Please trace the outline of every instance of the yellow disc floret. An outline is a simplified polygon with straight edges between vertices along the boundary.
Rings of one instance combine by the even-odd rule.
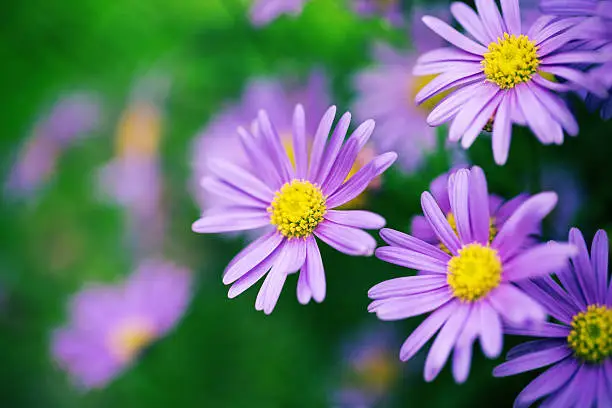
[[[453,292],[456,297],[463,301],[470,302],[478,300],[486,295],[500,284],[502,271],[502,263],[496,250],[488,246],[484,246],[477,243],[473,243],[464,246],[459,250],[459,254],[451,259],[448,263],[448,270],[447,281]]]
[[[120,325],[110,333],[109,344],[110,350],[113,355],[120,360],[125,362],[133,360],[138,354],[154,340],[155,336],[155,332],[150,324],[139,320],[135,320],[126,322]]]
[[[317,225],[321,222],[326,211],[326,200],[321,190],[317,185],[304,180],[294,180],[289,183],[285,183],[276,194],[271,204],[267,209],[270,214],[270,221],[283,236],[290,238],[303,238],[311,235]]]
[[[571,324],[572,330],[567,338],[568,343],[574,352],[576,357],[589,363],[600,363],[607,358],[612,357],[612,309],[605,306],[590,305],[586,312],[580,312],[573,317]]]
[[[498,38],[497,42],[490,43],[482,61],[486,78],[490,81],[495,83],[502,89],[510,89],[523,82],[528,82],[537,71],[540,63],[537,53],[537,45],[525,35],[510,35],[504,32],[504,38]]]

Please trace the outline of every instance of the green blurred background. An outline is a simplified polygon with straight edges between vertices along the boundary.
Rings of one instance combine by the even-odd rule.
[[[0,407],[37,407],[332,407],[332,395],[352,380],[342,349],[377,320],[366,313],[367,290],[374,284],[407,271],[373,259],[353,258],[322,248],[329,283],[325,303],[300,306],[295,298],[295,276],[289,278],[275,312],[270,317],[254,310],[256,287],[230,302],[219,275],[244,242],[196,235],[189,229],[199,212],[188,191],[192,139],[225,102],[237,99],[249,77],[264,75],[306,75],[313,67],[323,67],[330,77],[336,104],[346,110],[351,100],[350,78],[369,62],[370,43],[378,38],[407,48],[411,44],[405,30],[353,15],[341,0],[312,0],[298,19],[284,17],[262,29],[254,29],[246,18],[247,0],[183,0],[179,2],[130,0],[111,2],[100,0],[29,1],[4,3],[0,12],[0,85],[4,102],[0,114],[0,167],[6,179],[20,144],[29,134],[40,112],[66,90],[87,89],[101,94],[105,112],[97,137],[84,140],[63,154],[51,182],[33,200],[2,200],[0,217]],[[49,343],[52,330],[65,322],[68,298],[89,281],[116,282],[126,277],[137,263],[133,252],[126,248],[123,209],[96,199],[95,171],[113,157],[116,125],[136,78],[152,67],[161,67],[172,77],[172,87],[166,103],[160,151],[163,173],[163,197],[168,225],[164,240],[164,257],[191,268],[197,278],[193,303],[176,330],[147,350],[138,363],[104,389],[85,393],[76,390],[51,359]],[[493,164],[489,140],[483,136],[469,153],[471,161],[485,167],[492,191],[509,197],[519,192],[540,190],[544,173],[564,167],[580,184],[580,204],[572,219],[558,222],[579,225],[589,237],[598,228],[611,228],[612,126],[585,111],[577,99],[572,99],[580,120],[581,134],[560,147],[541,147],[526,131],[516,129],[509,162],[503,169]],[[533,376],[528,374],[506,379],[492,379],[491,369],[502,360],[489,361],[476,351],[470,378],[465,385],[454,385],[448,366],[433,384],[422,380],[422,356],[402,365],[397,358],[399,345],[421,319],[386,323],[398,336],[387,363],[401,371],[378,406],[417,407],[511,406],[514,397]],[[368,205],[386,217],[389,226],[406,231],[412,216],[420,211],[419,196],[432,179],[449,168],[448,154],[441,149],[430,156],[422,170],[408,177],[393,169],[385,178],[384,188]],[[568,229],[548,220],[547,232]],[[553,176],[559,188],[568,187],[567,178]],[[506,349],[518,339],[506,339]]]

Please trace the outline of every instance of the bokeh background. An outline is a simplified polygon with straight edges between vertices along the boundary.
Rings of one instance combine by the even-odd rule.
[[[421,319],[381,323],[367,313],[367,290],[376,283],[407,272],[378,260],[348,257],[326,247],[322,249],[329,285],[324,303],[300,306],[295,297],[296,277],[289,277],[275,311],[269,317],[254,310],[255,288],[230,301],[220,276],[226,264],[244,244],[244,238],[195,235],[190,226],[200,212],[190,192],[193,139],[225,105],[237,100],[252,77],[290,77],[304,80],[314,68],[324,69],[340,112],[349,108],[355,94],[350,84],[355,73],[372,63],[370,49],[376,40],[407,49],[413,47],[409,24],[396,28],[382,19],[359,16],[342,0],[310,0],[299,18],[283,17],[260,29],[249,22],[247,0],[120,1],[86,0],[32,1],[4,3],[0,12],[0,87],[4,100],[0,112],[0,165],[3,197],[0,210],[0,406],[9,408],[196,407],[439,407],[508,406],[533,374],[494,380],[490,370],[501,361],[489,361],[477,351],[468,383],[455,385],[448,366],[433,384],[422,380],[423,353],[404,365],[397,359],[400,344]],[[189,268],[195,277],[191,306],[174,331],[150,347],[133,366],[104,389],[85,392],[75,387],[52,359],[50,340],[54,329],[66,321],[69,298],[89,282],[119,282],[129,276],[142,256],[144,239],[151,239],[157,255]],[[525,129],[515,129],[508,165],[494,166],[488,137],[481,137],[461,161],[480,164],[488,175],[490,191],[508,197],[524,191],[556,190],[561,196],[559,208],[547,219],[545,237],[563,239],[570,225],[577,225],[590,237],[598,227],[611,232],[612,125],[587,112],[576,96],[569,96],[582,128],[577,138],[568,138],[562,146],[541,146]],[[142,237],[134,233],[134,221],[122,203],[109,199],[101,186],[105,167],[125,152],[125,122],[134,101],[148,91],[156,101],[153,117],[131,132],[146,131],[150,125],[159,139],[135,148],[136,154],[154,158],[159,167],[158,230]],[[444,148],[445,129],[439,129],[439,147],[429,152],[422,166],[409,175],[393,167],[384,177],[382,189],[370,196],[365,206],[386,216],[389,226],[407,231],[412,216],[420,212],[419,197],[433,179],[457,162],[457,154]],[[39,155],[22,165],[24,154],[58,102],[75,92],[95,104],[87,136],[56,145],[39,147]],[[19,166],[42,168],[43,180],[30,190],[13,186],[11,177]],[[133,188],[147,195],[149,184],[134,180]],[[415,4],[401,5],[407,17]],[[516,340],[506,337],[506,351]]]

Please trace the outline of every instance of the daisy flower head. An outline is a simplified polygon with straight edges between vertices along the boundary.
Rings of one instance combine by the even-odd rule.
[[[160,259],[149,259],[142,262],[132,276],[124,283],[117,285],[97,285],[84,289],[73,298],[70,307],[71,322],[54,333],[52,343],[52,355],[60,367],[68,372],[76,384],[85,389],[102,388],[135,362],[142,351],[158,339],[164,336],[173,328],[183,315],[188,306],[191,295],[191,275],[189,271]]]
[[[581,22],[577,26],[575,30],[578,36],[583,41],[582,48],[598,50],[607,56],[606,61],[601,65],[590,70],[591,75],[605,86],[610,95],[612,91],[612,3],[608,0],[571,0],[567,1],[553,0],[541,0],[541,7],[544,12],[564,18],[580,18]],[[600,110],[602,119],[609,120],[612,116],[612,95],[604,98],[589,92],[586,97],[587,106],[593,111]]]
[[[488,199],[488,204],[490,217],[489,224],[489,242],[492,242],[505,223],[515,210],[530,197],[526,194],[521,194],[505,202],[500,196],[493,194],[489,194]],[[449,185],[448,180],[458,169],[454,169],[435,178],[430,185],[430,192],[457,235],[457,230],[456,221],[451,209]],[[414,237],[434,245],[440,245],[440,241],[437,237],[435,232],[425,216],[419,215],[413,218],[411,225],[411,232]],[[540,231],[540,225],[533,223],[531,232],[526,237],[526,244],[534,241],[532,237],[538,235]],[[447,250],[441,245],[441,249]]]
[[[228,297],[234,298],[266,275],[254,306],[269,315],[275,307],[288,274],[299,271],[297,294],[299,302],[305,304],[312,298],[319,303],[324,300],[326,287],[323,264],[315,236],[342,253],[357,256],[371,256],[377,241],[362,229],[379,229],[386,223],[379,215],[365,211],[333,210],[360,195],[370,182],[384,172],[395,161],[397,154],[390,152],[375,157],[351,177],[347,178],[359,152],[366,144],[374,128],[374,122],[370,120],[362,123],[345,142],[351,114],[342,115],[330,137],[329,135],[336,112],[334,105],[328,109],[319,124],[309,153],[307,146],[304,109],[298,104],[294,111],[292,133],[295,166],[282,146],[281,138],[265,111],[260,111],[252,133],[240,127],[239,132],[243,149],[250,162],[252,170],[248,171],[227,160],[210,161],[210,169],[213,175],[202,180],[202,187],[214,193],[224,195],[228,201],[212,208],[192,225],[193,231],[199,233],[217,233],[249,230],[267,227],[262,236],[250,244],[230,262],[224,273],[223,282],[231,286]]]
[[[508,354],[508,361],[495,368],[493,374],[499,378],[551,366],[530,383],[517,397],[514,407],[527,407],[544,398],[542,406],[587,408],[612,406],[612,286],[609,282],[608,263],[609,244],[607,235],[602,229],[596,233],[591,247],[590,256],[583,235],[575,228],[570,231],[569,239],[579,250],[571,259],[571,263],[559,269],[556,280],[551,277],[545,277],[523,282],[522,288],[542,304],[554,321],[540,326],[529,328],[508,327],[506,333],[539,338],[513,348]]]
[[[307,0],[253,0],[253,3],[250,9],[249,17],[253,25],[258,26],[264,26],[275,20],[280,16],[284,14],[288,14],[294,16],[298,16],[302,11]]]
[[[489,358],[496,358],[502,351],[502,321],[520,325],[543,321],[546,316],[542,307],[514,284],[527,278],[548,274],[564,264],[575,251],[572,245],[561,243],[538,244],[525,249],[523,243],[530,232],[555,206],[557,199],[553,192],[545,192],[530,197],[511,214],[491,243],[487,184],[483,171],[478,167],[459,170],[448,178],[448,186],[451,210],[456,220],[456,232],[430,192],[423,193],[421,201],[425,216],[445,250],[409,235],[389,229],[382,229],[380,235],[390,246],[378,248],[375,255],[383,261],[425,272],[421,275],[393,279],[380,283],[369,290],[369,297],[374,300],[367,308],[382,320],[397,320],[432,312],[425,320],[407,339],[400,349],[400,360],[405,361],[411,358],[440,330],[426,358],[424,376],[427,381],[432,381],[440,372],[453,350],[453,376],[458,383],[465,382],[469,373],[473,344],[478,337],[484,353]]]
[[[462,147],[469,148],[484,128],[492,129],[492,142],[495,161],[501,165],[507,161],[513,124],[528,126],[542,144],[563,143],[564,131],[571,135],[578,134],[578,124],[568,108],[556,91],[584,90],[601,97],[608,96],[605,87],[591,76],[575,67],[576,63],[587,64],[604,62],[601,52],[566,49],[564,45],[577,38],[573,29],[580,19],[559,19],[549,16],[541,16],[529,27],[523,27],[518,0],[501,0],[502,16],[494,0],[476,0],[477,13],[464,3],[455,2],[451,6],[451,13],[466,31],[466,36],[435,17],[425,16],[422,22],[453,46],[430,51],[420,57],[413,72],[418,75],[438,75],[415,96],[418,104],[450,89],[450,94],[439,103],[428,116],[427,121],[431,126],[437,126],[450,121],[449,140],[455,142],[461,140]],[[551,75],[564,81],[550,80]]]

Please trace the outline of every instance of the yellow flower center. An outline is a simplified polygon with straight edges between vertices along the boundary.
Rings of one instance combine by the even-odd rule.
[[[141,102],[128,107],[120,120],[116,137],[116,149],[118,154],[122,156],[137,157],[149,157],[157,154],[161,133],[161,116],[158,109],[154,105]]]
[[[289,183],[285,183],[276,194],[271,204],[267,210],[270,214],[270,222],[277,227],[278,231],[287,238],[303,238],[311,235],[317,225],[321,222],[326,211],[326,200],[320,188],[316,185],[304,180],[294,180]]]
[[[498,37],[497,42],[490,43],[488,47],[488,52],[484,54],[484,58],[481,63],[483,65],[486,78],[490,81],[495,83],[502,89],[510,89],[523,82],[528,82],[537,71],[540,64],[537,53],[537,45],[525,35],[510,35],[504,32],[504,39]]]
[[[109,346],[112,354],[122,361],[127,362],[133,359],[147,346],[155,339],[155,333],[151,325],[146,322],[135,320],[126,323],[119,326],[116,330],[111,333],[109,340]]]
[[[572,330],[567,338],[569,346],[573,349],[575,356],[589,363],[601,363],[603,360],[612,356],[612,309],[605,306],[590,305],[586,312],[580,312],[573,317],[571,324]]]
[[[489,223],[489,239],[488,244],[490,245],[493,241],[498,231],[495,225],[495,218],[490,216]],[[449,212],[446,218],[455,234],[459,236],[456,223],[456,220],[453,213]],[[452,255],[450,251],[443,243],[440,243],[439,246],[442,250],[450,255]]]
[[[476,301],[485,296],[499,285],[501,281],[502,267],[501,261],[496,250],[488,246],[484,246],[477,243],[473,243],[464,246],[459,250],[459,254],[451,259],[448,263],[447,270],[448,268],[447,282],[452,289],[455,296],[463,301],[470,302]]]

